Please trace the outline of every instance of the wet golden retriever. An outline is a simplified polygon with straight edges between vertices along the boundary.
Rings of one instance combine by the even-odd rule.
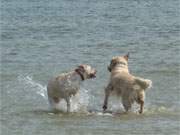
[[[129,52],[127,55],[123,56],[121,56],[113,57],[108,68],[109,72],[111,72],[110,80],[106,88],[105,89],[105,95],[104,104],[103,106],[104,112],[107,108],[109,95],[113,93],[118,96],[121,96],[122,100],[122,103],[126,111],[127,112],[131,107],[135,100],[139,105],[140,103],[140,108],[139,113],[143,113],[143,109],[145,97],[145,90],[148,88],[150,88],[152,83],[151,80],[145,79],[139,77],[133,76],[133,75],[129,73],[128,64]]]

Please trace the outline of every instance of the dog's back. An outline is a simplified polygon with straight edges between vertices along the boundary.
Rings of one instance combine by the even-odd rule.
[[[105,96],[103,108],[105,111],[107,108],[108,98],[110,93],[112,93],[122,97],[122,102],[125,109],[127,112],[131,107],[132,104],[135,100],[139,105],[140,103],[140,111],[138,112],[142,113],[143,111],[144,102],[145,94],[145,89],[148,89],[146,88],[151,87],[151,83],[153,83],[149,80],[138,77],[136,77],[130,74],[128,68],[128,62],[129,54],[122,56],[113,57],[111,61],[109,67],[108,65],[108,69],[111,73],[111,76],[110,81],[108,85],[105,90]]]
[[[75,79],[73,77],[73,72],[68,72],[70,73],[64,73],[59,75],[59,76],[52,78],[49,82],[47,88],[49,98],[50,97],[57,96],[55,97],[65,98],[71,94],[76,93],[79,88],[79,82]]]
[[[117,94],[117,96],[119,96],[126,91],[126,92],[131,90],[133,87],[133,82],[134,82],[133,78],[129,73],[125,72],[117,72],[116,74],[112,75],[111,79],[111,83],[113,87],[113,92]]]

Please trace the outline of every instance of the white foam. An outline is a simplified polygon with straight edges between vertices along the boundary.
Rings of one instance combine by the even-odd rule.
[[[100,116],[113,116],[113,114],[111,113],[109,113],[97,112],[97,115]]]

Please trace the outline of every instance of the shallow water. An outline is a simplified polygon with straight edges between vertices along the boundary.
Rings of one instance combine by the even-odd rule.
[[[126,135],[134,134],[145,135],[167,135],[171,134],[176,135],[180,133],[180,91],[180,77],[179,70],[180,58],[179,47],[180,43],[179,36],[180,38],[179,0],[173,0],[172,1],[164,0],[135,1],[126,0],[79,0],[75,1],[69,0],[39,0],[35,1],[23,0],[2,0],[1,5],[1,76],[1,102],[0,106],[1,112],[1,135],[30,135],[34,134],[43,135],[55,134],[66,135],[78,135],[83,134],[92,135],[111,135],[119,134]],[[153,80],[153,87],[146,92],[145,112],[141,115],[137,114],[138,106],[134,106],[129,114],[123,114],[123,108],[118,99],[111,97],[110,99],[108,113],[102,114],[102,106],[104,95],[104,88],[108,81],[109,74],[106,67],[113,56],[126,54],[126,52],[130,52],[129,68],[132,73],[139,76]],[[72,102],[73,113],[68,114],[63,112],[59,113],[54,113],[50,111],[48,104],[46,92],[46,85],[50,77],[70,70],[82,63],[86,63],[91,65],[97,69],[97,79],[86,81],[82,84],[79,97],[73,97]],[[62,111],[66,109],[65,103],[62,103]]]

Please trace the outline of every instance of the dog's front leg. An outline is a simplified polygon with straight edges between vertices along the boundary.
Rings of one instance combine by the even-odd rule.
[[[70,107],[70,97],[68,97],[66,98],[67,106],[67,113],[69,113],[71,108]]]
[[[105,97],[103,107],[104,112],[107,108],[108,102],[109,93],[105,93]]]
[[[107,108],[108,104],[108,100],[110,93],[112,90],[112,85],[110,83],[105,89],[105,97],[103,107],[104,112]]]

